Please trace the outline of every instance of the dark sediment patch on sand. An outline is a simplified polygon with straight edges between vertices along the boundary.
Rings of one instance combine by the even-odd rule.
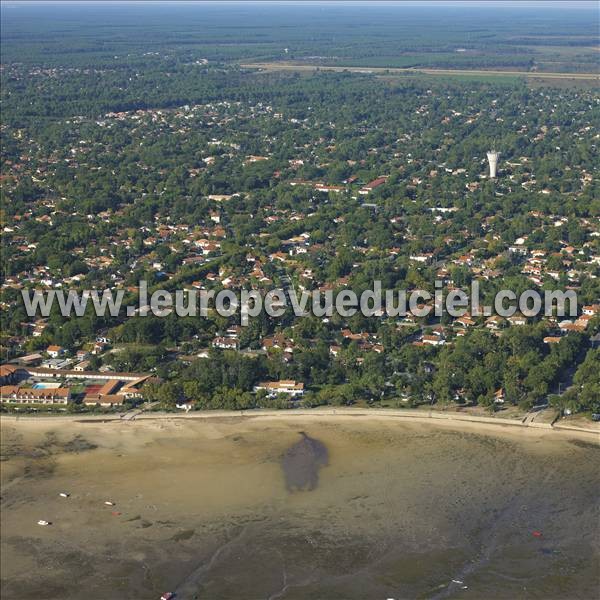
[[[45,440],[38,447],[46,451],[51,455],[63,453],[77,453],[97,449],[97,445],[86,440],[82,435],[78,434],[74,435],[73,438],[67,441],[61,441],[54,432],[47,432]]]
[[[318,484],[319,469],[324,466],[328,466],[328,451],[326,447],[322,442],[310,437],[303,432],[300,432],[302,438],[285,452],[281,462],[286,482],[287,491],[312,490],[316,488]]]
[[[172,536],[171,540],[176,541],[184,541],[188,540],[194,536],[195,530],[193,529],[187,529],[189,530],[184,530],[175,534],[176,535]]]
[[[37,444],[24,444],[22,436],[15,435],[12,431],[9,430],[2,435],[7,438],[3,440],[0,457],[2,461],[7,461],[12,458],[39,459],[43,459],[64,453],[77,453],[95,450],[98,446],[79,434],[74,435],[70,440],[64,441],[60,440],[55,432],[47,432],[43,440]]]
[[[576,439],[572,439],[568,441],[573,445],[577,447],[582,449],[589,450],[599,453],[600,451],[600,446],[594,443],[583,440]]]

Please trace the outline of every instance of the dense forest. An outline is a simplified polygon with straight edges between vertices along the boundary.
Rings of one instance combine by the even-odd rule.
[[[467,68],[506,68],[594,72],[597,59],[597,15],[595,7],[575,7],[567,11],[551,6],[496,7],[438,5],[434,8],[405,5],[370,5],[366,14],[362,6],[326,4],[310,6],[239,4],[232,11],[209,2],[200,9],[182,3],[166,5],[158,4],[141,7],[132,4],[113,8],[91,4],[65,7],[57,6],[2,5],[3,62],[16,62],[48,68],[122,70],[126,68],[145,70],[150,64],[165,69],[201,59],[223,63],[279,59],[373,66],[427,66]]]

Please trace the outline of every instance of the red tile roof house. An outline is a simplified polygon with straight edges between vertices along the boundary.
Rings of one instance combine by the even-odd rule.
[[[0,386],[0,399],[2,403],[40,404],[67,404],[71,396],[70,388],[59,388],[43,389],[25,388],[12,385]]]
[[[316,191],[328,193],[326,192],[340,193],[345,191],[347,189],[343,186],[341,186],[322,184],[316,184],[314,189],[316,190]]]
[[[519,326],[526,325],[527,323],[527,319],[525,316],[516,314],[515,315],[508,317],[507,320],[511,325],[515,326]]]
[[[446,341],[442,338],[438,336],[434,335],[423,335],[422,338],[422,343],[424,344],[435,345],[444,345]]]
[[[262,339],[262,344],[261,346],[264,351],[267,351],[271,349],[282,349],[293,352],[294,346],[293,340],[287,340],[283,334],[276,334],[271,337],[266,337]]]
[[[358,191],[360,195],[366,195],[378,187],[384,184],[387,180],[388,176],[381,176],[370,182]]]
[[[494,403],[499,404],[503,404],[505,401],[505,394],[504,390],[501,388],[494,393]]]
[[[218,336],[213,339],[212,344],[213,347],[223,349],[238,350],[238,340],[236,339]]]
[[[118,395],[114,392],[121,386],[122,382],[118,380],[108,380],[96,393],[90,394],[86,394],[83,400],[84,404],[88,406],[93,405],[91,406],[97,405],[105,407],[109,407],[116,404],[121,405],[124,399],[124,395]]]
[[[56,345],[51,345],[46,348],[46,353],[53,358],[57,358],[65,353],[65,349],[60,346]]]
[[[121,406],[125,400],[124,396],[115,394],[109,394],[109,395],[94,397],[93,395],[84,397],[84,404],[87,406],[100,406],[104,408],[108,408],[116,406]]]
[[[474,320],[467,316],[464,316],[459,318],[454,321],[456,324],[461,325],[464,327],[468,327],[473,326],[476,324]]]
[[[5,384],[13,383],[17,379],[19,367],[12,365],[4,364],[0,366],[0,384],[4,385]]]
[[[488,318],[485,322],[485,327],[489,329],[497,330],[501,327],[504,322],[503,318],[496,315]]]

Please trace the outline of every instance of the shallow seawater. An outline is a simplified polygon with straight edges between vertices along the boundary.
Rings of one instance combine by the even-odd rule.
[[[372,419],[292,419],[139,421],[125,424],[3,425],[2,500],[2,598],[20,600],[44,598],[158,598],[165,591],[176,591],[178,599],[431,598],[595,598],[599,580],[598,447],[551,435],[489,435],[424,424]],[[53,522],[49,527],[36,526],[39,518]],[[58,496],[62,490],[71,493],[67,499]]]

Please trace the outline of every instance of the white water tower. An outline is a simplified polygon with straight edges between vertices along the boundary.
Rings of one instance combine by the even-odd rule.
[[[489,163],[490,173],[490,179],[496,178],[499,153],[494,150],[487,153],[487,158]]]

